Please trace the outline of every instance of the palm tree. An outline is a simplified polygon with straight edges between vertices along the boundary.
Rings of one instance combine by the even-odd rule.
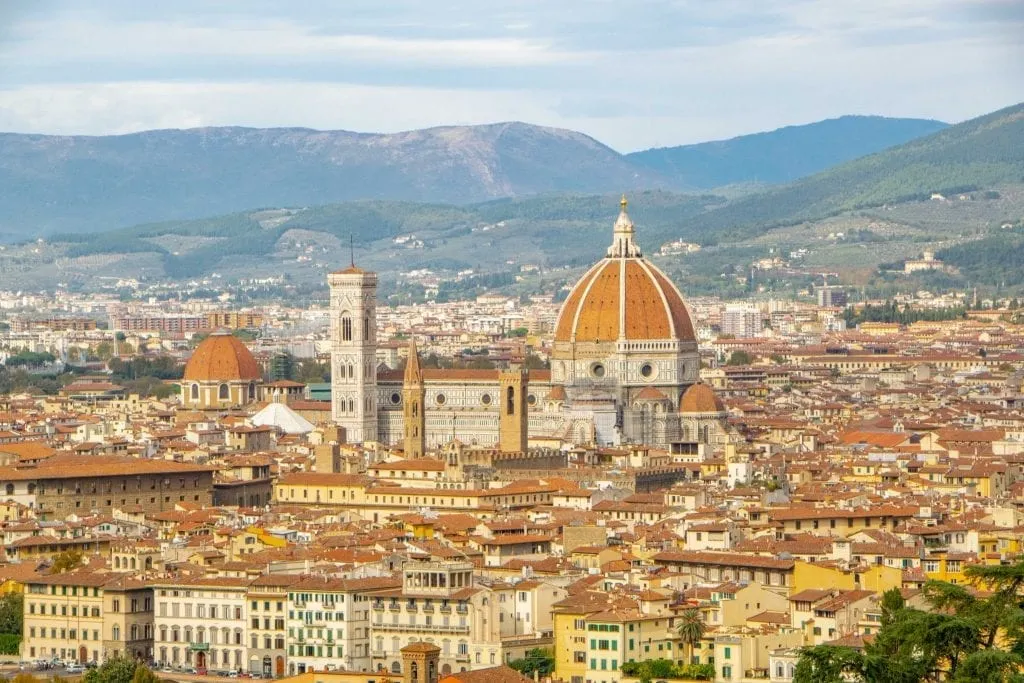
[[[692,661],[692,657],[695,646],[701,641],[705,633],[706,627],[701,615],[700,610],[695,607],[691,607],[686,609],[681,613],[677,629],[681,642],[688,645],[689,654],[685,661],[687,665]]]

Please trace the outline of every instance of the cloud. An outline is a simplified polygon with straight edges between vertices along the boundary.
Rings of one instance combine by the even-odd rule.
[[[1011,0],[794,0],[649,0],[634,2],[519,0],[454,0],[426,5],[416,0],[396,0],[383,9],[377,0],[278,2],[271,0],[184,0],[159,4],[109,0],[85,10],[75,5],[44,5],[12,16],[0,37],[0,130],[95,134],[202,125],[300,126],[391,132],[433,125],[517,120],[581,130],[620,150],[695,142],[851,113],[867,113],[960,120],[1024,99],[1022,76],[1024,17]]]

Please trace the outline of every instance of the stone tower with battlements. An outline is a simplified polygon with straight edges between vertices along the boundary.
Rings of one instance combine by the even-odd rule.
[[[499,409],[499,449],[503,452],[526,452],[528,445],[528,416],[527,409],[528,383],[526,369],[520,365],[513,365],[507,370],[501,371],[499,375],[500,394]]]
[[[407,363],[405,368],[402,393],[404,428],[404,450],[406,458],[422,458],[425,454],[426,437],[425,404],[425,388],[422,371],[419,363],[418,352],[414,339],[409,346]]]

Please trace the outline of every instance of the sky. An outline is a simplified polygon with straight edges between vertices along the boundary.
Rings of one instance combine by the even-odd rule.
[[[290,126],[375,132],[515,120],[582,131],[620,151],[707,141],[848,114],[872,114],[960,121],[1024,100],[1024,0],[617,0],[168,0],[78,0],[73,2],[0,0],[0,131],[58,134],[116,134],[148,129],[232,125],[265,127]]]

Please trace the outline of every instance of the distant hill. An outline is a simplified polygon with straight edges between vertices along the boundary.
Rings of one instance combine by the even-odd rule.
[[[162,222],[103,232],[53,235],[50,244],[60,247],[59,256],[81,264],[98,255],[151,254],[159,260],[159,277],[188,278],[205,276],[225,268],[225,260],[264,264],[298,256],[297,244],[327,246],[331,251],[314,251],[324,263],[335,265],[347,256],[350,237],[358,249],[360,262],[379,270],[430,268],[505,268],[510,257],[546,264],[584,264],[603,255],[619,205],[619,195],[574,195],[562,194],[514,198],[461,206],[378,200],[362,200],[307,208],[251,211],[195,220]],[[726,200],[713,195],[692,196],[663,191],[646,191],[632,195],[637,201],[632,215],[643,224],[643,245],[654,251],[664,240],[678,235],[677,225],[681,217],[697,215]],[[414,235],[427,249],[399,247],[391,240],[401,235]],[[700,231],[688,237],[700,239]]]
[[[0,134],[0,236],[31,237],[59,232],[93,232],[153,221],[196,218],[265,206],[309,206],[359,199],[380,199],[439,202],[457,204],[546,192],[618,192],[669,185],[658,174],[636,165],[591,137],[573,131],[516,123],[434,128],[387,135],[301,129],[205,128],[185,130],[163,130],[103,137]]]
[[[805,125],[789,126],[772,131],[737,137],[731,139],[690,145],[652,149],[628,154],[627,159],[671,179],[677,186],[704,189],[740,183],[759,182],[770,184],[787,183],[851,160],[939,131],[949,125],[940,121],[923,119],[890,118],[877,116],[843,116]]]
[[[776,189],[741,198],[703,214],[680,222],[680,230],[691,231],[698,227],[725,240],[758,233],[771,228],[834,215],[846,211],[928,198],[931,193],[957,193],[989,188],[1001,183],[1024,183],[1024,107],[1022,103],[944,129],[931,135],[851,161]]]
[[[392,134],[371,134],[303,129],[257,129],[233,127],[151,131],[119,136],[61,136],[0,134],[0,242],[59,233],[97,232],[149,222],[195,219],[264,207],[304,207],[358,200],[380,200],[462,204],[548,193],[615,193],[646,189],[692,190],[734,183],[783,181],[935,129],[939,122],[867,117],[848,117],[715,143],[622,155],[581,132],[517,123],[443,127]]]

